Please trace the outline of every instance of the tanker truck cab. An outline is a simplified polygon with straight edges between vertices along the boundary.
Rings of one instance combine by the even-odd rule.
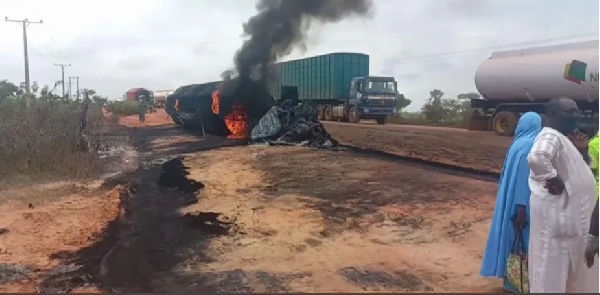
[[[356,122],[361,119],[375,119],[378,124],[385,124],[387,118],[397,113],[396,105],[397,93],[397,83],[393,77],[382,77],[369,76],[365,77],[354,77],[349,84],[348,113],[348,119],[352,122]]]

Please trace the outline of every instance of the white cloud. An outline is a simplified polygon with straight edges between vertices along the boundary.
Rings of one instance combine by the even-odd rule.
[[[195,82],[211,81],[217,79],[222,71],[232,66],[233,56],[241,44],[242,23],[254,13],[253,1],[227,0],[215,1],[193,0],[82,1],[66,0],[1,0],[0,5],[0,17],[42,19],[45,24],[28,26],[31,80],[51,85],[60,78],[60,69],[53,63],[71,63],[72,67],[66,69],[66,76],[80,76],[80,87],[96,88],[100,93],[119,98],[129,88],[144,86],[153,89],[168,89]],[[475,90],[473,80],[476,68],[493,50],[459,57],[439,57],[427,61],[407,60],[411,57],[515,43],[599,31],[599,2],[586,0],[561,1],[557,0],[447,0],[441,1],[375,0],[375,15],[370,19],[353,19],[336,24],[314,25],[310,31],[305,54],[296,51],[286,59],[338,51],[369,53],[371,57],[371,72],[376,75],[394,75],[398,80],[402,92],[414,102],[411,109],[418,109],[432,88],[438,88],[449,94],[456,94]],[[22,31],[17,23],[0,22],[0,76],[15,82],[23,81]]]

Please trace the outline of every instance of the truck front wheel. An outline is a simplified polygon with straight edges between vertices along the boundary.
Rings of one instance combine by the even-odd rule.
[[[360,116],[356,107],[350,107],[350,108],[348,111],[348,121],[351,123],[359,123],[361,119],[360,120]]]
[[[328,105],[325,105],[323,111],[323,116],[325,121],[333,121],[333,111],[332,106]]]
[[[513,136],[515,131],[516,126],[518,121],[518,114],[508,111],[503,111],[496,114],[493,118],[492,125],[492,129],[497,135],[504,136]]]
[[[379,118],[377,119],[376,120],[377,124],[382,125],[384,125],[386,122],[386,118]]]

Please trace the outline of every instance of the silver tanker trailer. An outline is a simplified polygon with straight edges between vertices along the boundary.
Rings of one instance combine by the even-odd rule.
[[[584,125],[593,125],[598,126],[598,113],[599,45],[598,40],[497,52],[481,64],[475,75],[475,84],[482,98],[471,100],[471,106],[474,110],[470,130],[491,130],[501,136],[513,136],[520,115],[529,111],[534,111],[540,114],[545,118],[546,104],[550,99],[558,97],[569,97],[575,100],[582,111]]]

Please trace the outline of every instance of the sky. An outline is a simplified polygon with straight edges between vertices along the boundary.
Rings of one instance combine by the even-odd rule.
[[[42,24],[28,25],[30,79],[42,85],[52,85],[61,78],[61,69],[53,64],[72,64],[65,68],[65,77],[78,76],[80,88],[91,88],[111,99],[121,98],[127,90],[136,87],[145,87],[154,90],[174,89],[183,85],[218,80],[221,73],[233,66],[233,56],[243,42],[242,24],[255,13],[254,1],[246,0],[101,0],[76,1],[72,0],[0,0],[0,18],[42,20]],[[441,89],[448,97],[475,91],[474,76],[477,68],[493,51],[584,40],[597,39],[599,28],[599,0],[375,0],[374,12],[371,17],[347,19],[335,24],[312,24],[306,42],[305,50],[295,50],[286,60],[334,52],[357,52],[370,54],[370,75],[393,76],[398,80],[399,91],[414,102],[407,111],[418,111],[433,89]],[[17,23],[0,21],[0,79],[7,79],[16,84],[24,81],[22,27]],[[589,36],[558,39],[567,36],[578,36],[591,33],[597,36]]]

